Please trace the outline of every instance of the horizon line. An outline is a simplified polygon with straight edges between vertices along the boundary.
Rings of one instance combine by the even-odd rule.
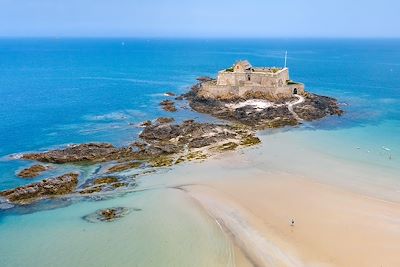
[[[256,40],[270,40],[277,39],[275,40],[306,39],[350,39],[354,40],[371,39],[369,40],[378,39],[400,39],[400,36],[291,36],[287,37],[281,36],[259,37],[255,36],[220,36],[222,37],[214,36],[127,36],[87,36],[73,35],[63,36],[41,35],[41,36],[5,35],[0,35],[0,39],[119,39],[123,38],[128,39],[187,39],[208,40],[206,39],[214,40],[235,39],[239,39],[247,40],[251,39]]]

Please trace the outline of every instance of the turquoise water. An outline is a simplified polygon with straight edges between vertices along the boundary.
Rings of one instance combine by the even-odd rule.
[[[95,141],[111,142],[117,145],[127,144],[136,138],[140,130],[135,124],[161,116],[171,116],[159,108],[158,103],[166,97],[162,94],[169,91],[179,94],[186,91],[198,76],[211,75],[240,59],[247,59],[255,66],[282,66],[285,50],[289,53],[288,63],[293,80],[304,82],[310,91],[338,98],[346,112],[342,118],[335,117],[304,125],[300,140],[316,150],[346,160],[398,170],[400,154],[400,40],[173,40],[111,39],[0,39],[0,190],[32,182],[15,177],[15,172],[31,163],[9,159],[10,155],[30,151],[44,150],[68,144]],[[79,201],[57,205],[66,207],[35,212],[31,209],[0,212],[0,266],[53,266],[57,259],[58,266],[111,266],[114,259],[119,266],[192,266],[191,259],[199,266],[225,266],[232,263],[230,246],[220,229],[181,194],[169,189],[132,194],[103,201]],[[120,205],[141,208],[141,212],[134,212],[122,220],[108,225],[86,223],[81,217],[100,208]],[[178,121],[190,118],[209,121],[209,117],[182,109],[174,116]],[[93,171],[90,167],[81,170],[88,175]],[[36,254],[40,255],[28,265],[27,261]],[[145,186],[139,181],[138,190]],[[47,209],[53,204],[47,203]]]

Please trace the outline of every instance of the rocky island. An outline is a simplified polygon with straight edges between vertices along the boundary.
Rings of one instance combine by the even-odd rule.
[[[177,124],[173,118],[162,117],[152,121],[146,121],[139,126],[144,128],[138,139],[127,146],[117,147],[108,143],[97,143],[79,144],[39,153],[28,153],[23,155],[21,159],[43,163],[62,164],[75,164],[77,173],[70,173],[18,188],[0,192],[0,197],[13,204],[30,204],[41,199],[71,194],[88,195],[112,191],[120,188],[137,185],[135,181],[124,179],[117,175],[134,169],[143,169],[142,173],[148,173],[151,169],[169,166],[192,160],[202,160],[214,154],[258,144],[260,140],[254,135],[258,129],[294,126],[306,121],[320,119],[329,115],[341,115],[342,111],[335,99],[306,92],[304,85],[290,80],[288,68],[253,68],[248,61],[240,61],[232,67],[219,72],[217,79],[203,77],[198,79],[199,83],[193,86],[189,92],[175,98],[181,101],[186,99],[192,109],[231,122],[224,124],[200,123],[190,119]],[[105,165],[104,171],[78,187],[79,165]],[[22,177],[36,177],[49,168],[43,165],[34,165],[18,173]],[[159,104],[166,112],[178,112],[172,100],[164,100]],[[167,96],[173,96],[170,92]]]
[[[304,120],[309,121],[320,119],[329,115],[341,115],[343,112],[334,98],[318,95],[305,91],[304,84],[290,80],[288,68],[255,68],[247,61],[240,61],[232,67],[219,72],[217,79],[203,77],[198,79],[199,83],[193,86],[190,92],[182,96],[189,101],[191,108],[198,112],[210,114],[215,117],[239,123],[259,129],[268,128],[276,128],[286,126],[293,126],[300,123]]]

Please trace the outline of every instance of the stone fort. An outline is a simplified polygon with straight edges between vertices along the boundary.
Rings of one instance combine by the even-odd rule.
[[[218,74],[217,80],[214,80],[202,83],[198,93],[201,97],[210,98],[226,99],[233,98],[249,98],[266,97],[272,99],[278,99],[291,97],[292,95],[304,93],[304,84],[291,81],[289,77],[289,72],[288,68],[254,67],[246,60],[237,62],[233,67],[220,71]]]

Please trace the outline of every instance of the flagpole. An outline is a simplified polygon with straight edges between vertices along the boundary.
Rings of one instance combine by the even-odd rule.
[[[285,64],[284,66],[286,69],[287,65],[287,50],[285,53]]]

